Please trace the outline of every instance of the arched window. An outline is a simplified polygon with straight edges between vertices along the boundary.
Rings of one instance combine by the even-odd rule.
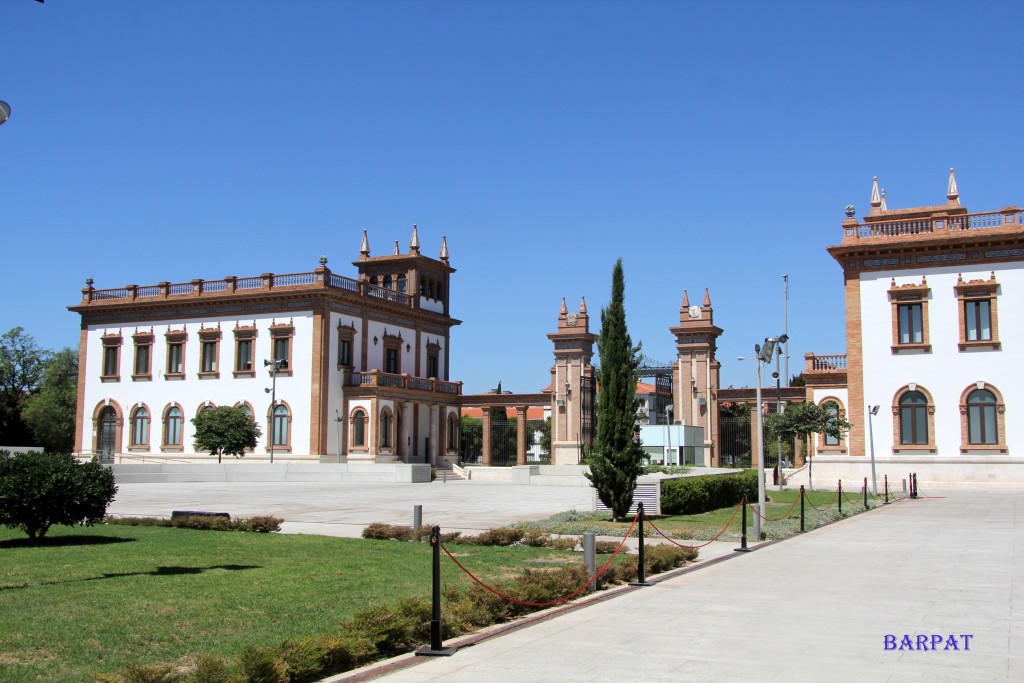
[[[392,287],[393,280],[391,275],[385,275],[383,279],[383,287],[386,288],[391,289]]]
[[[987,389],[977,389],[969,394],[966,401],[967,407],[968,444],[993,445],[999,442],[997,403],[995,395]]]
[[[391,448],[391,414],[389,410],[385,409],[380,413],[379,432],[379,443],[381,448]]]
[[[458,450],[458,446],[460,427],[458,416],[454,413],[450,413],[447,420],[447,450],[450,452],[455,452]]]
[[[822,407],[831,420],[839,418],[839,413],[840,413],[838,404],[833,401],[827,401]],[[829,434],[824,434],[823,437],[825,446],[839,446],[840,442],[839,438]]]
[[[180,408],[176,406],[172,406],[165,412],[164,427],[164,446],[180,447],[182,443],[182,412]]]
[[[928,401],[924,394],[916,390],[904,393],[899,400],[899,422],[900,444],[905,445],[925,445],[929,443],[928,411]]]
[[[351,445],[355,448],[366,448],[366,413],[360,409],[356,409],[351,416]]]
[[[132,416],[131,431],[131,446],[138,447],[148,447],[149,439],[150,417],[147,409],[143,406],[139,406],[134,412]]]
[[[406,290],[406,276],[403,274],[397,277],[397,291],[404,293]]]
[[[272,428],[272,442],[275,447],[289,445],[289,413],[288,409],[285,405],[279,404],[273,409]]]
[[[378,284],[378,280],[377,276],[371,276],[369,280],[370,285],[375,286],[379,285]]]

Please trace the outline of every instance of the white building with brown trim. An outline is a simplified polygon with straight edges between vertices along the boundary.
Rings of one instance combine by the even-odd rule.
[[[209,406],[243,405],[263,428],[263,439],[248,459],[438,462],[458,456],[461,383],[449,381],[449,329],[461,323],[449,313],[451,267],[446,242],[443,237],[438,260],[422,255],[415,225],[407,253],[400,253],[397,241],[391,255],[371,257],[368,238],[364,231],[355,279],[332,273],[324,256],[314,271],[282,275],[266,273],[257,276],[96,289],[89,279],[80,303],[68,309],[81,314],[76,452],[122,462],[196,459],[191,419]]]
[[[847,439],[828,441],[819,436],[815,444],[815,474],[858,479],[870,475],[869,457],[873,446],[879,482],[884,474],[901,479],[915,471],[923,482],[1024,482],[1024,421],[1012,417],[1024,407],[1024,387],[1018,372],[1024,365],[1024,212],[1017,205],[986,213],[971,213],[960,204],[956,178],[951,168],[945,205],[889,210],[876,178],[872,191],[870,214],[858,223],[850,208],[843,224],[843,241],[827,249],[844,270],[847,354],[806,355],[807,400],[830,405],[854,425]]]

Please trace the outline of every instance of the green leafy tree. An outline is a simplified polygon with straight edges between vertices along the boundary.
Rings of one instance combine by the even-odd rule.
[[[552,431],[551,418],[547,417],[539,424],[540,437],[539,441],[542,453],[550,458],[551,454],[552,438]]]
[[[65,348],[52,356],[45,367],[38,393],[25,398],[21,410],[22,419],[31,431],[37,444],[42,445],[47,452],[71,452],[74,446],[78,372],[78,352],[70,348]]]
[[[644,453],[635,434],[637,414],[640,402],[635,395],[641,359],[639,345],[633,346],[627,329],[624,302],[624,277],[621,258],[613,269],[611,301],[601,312],[602,327],[597,341],[599,358],[596,431],[592,448],[586,460],[591,469],[587,475],[603,504],[612,510],[613,518],[619,522],[628,516],[637,477],[641,472]]]
[[[197,450],[206,451],[218,457],[218,463],[222,462],[222,454],[228,454],[238,457],[244,457],[247,449],[255,448],[262,433],[260,428],[243,407],[222,406],[205,410],[191,420],[195,430],[195,446]]]
[[[14,454],[3,451],[0,455],[0,524],[12,528],[21,528],[34,541],[43,538],[52,525],[89,525],[102,520],[117,491],[112,471],[94,462],[80,463],[72,455],[31,452]]]
[[[43,375],[46,364],[50,357],[50,352],[39,347],[34,337],[25,333],[23,327],[16,327],[0,336],[0,445],[32,445],[29,430],[22,420],[21,411],[24,400],[30,395],[36,392]]]
[[[851,427],[849,422],[839,416],[837,412],[826,410],[824,406],[812,403],[795,403],[787,406],[784,412],[769,414],[765,420],[765,425],[771,437],[780,437],[785,440],[791,440],[795,437],[800,437],[807,443],[812,433],[824,434],[840,440]]]

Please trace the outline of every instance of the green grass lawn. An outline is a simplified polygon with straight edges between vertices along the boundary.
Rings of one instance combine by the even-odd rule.
[[[131,663],[171,663],[186,655],[204,652],[231,658],[246,644],[269,645],[287,639],[332,632],[355,611],[373,603],[392,603],[411,595],[430,596],[430,544],[304,536],[103,525],[89,528],[55,527],[39,547],[30,546],[22,532],[0,528],[0,681],[43,680],[57,683],[88,680],[91,673],[116,671]],[[550,566],[550,562],[582,562],[580,555],[543,548],[452,546],[466,567],[490,580],[514,576],[527,566]],[[445,582],[466,586],[469,581],[447,558],[441,558]]]
[[[674,538],[706,541],[717,537],[721,541],[738,542],[742,532],[742,513],[736,513],[736,505],[699,514],[655,516],[652,521],[657,528]],[[518,522],[514,526],[521,528],[537,528],[551,533],[580,534],[589,531],[604,535],[621,536],[632,522],[616,523],[609,521],[607,514],[573,511],[554,515],[547,520],[536,522]],[[799,490],[767,490],[766,516],[769,521],[763,522],[763,529],[769,539],[783,538],[799,532],[800,507],[798,502]],[[806,491],[805,529],[808,530],[839,519],[836,491]],[[861,494],[857,490],[845,493],[843,508],[844,517],[864,511]],[[753,536],[754,511],[747,509],[748,538]],[[882,504],[881,495],[877,498],[869,496],[869,504],[873,507]],[[645,528],[645,537],[652,538],[658,536],[656,530]]]

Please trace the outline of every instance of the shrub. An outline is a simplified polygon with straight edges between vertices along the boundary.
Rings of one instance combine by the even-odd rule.
[[[80,463],[70,454],[17,453],[0,452],[0,524],[12,528],[20,528],[33,540],[43,538],[52,525],[90,525],[103,520],[107,508],[117,491],[112,471],[94,462]]]
[[[342,631],[343,635],[367,640],[381,655],[390,656],[407,651],[419,644],[429,640],[429,626],[431,618],[431,604],[423,598],[414,597],[404,599],[394,606],[375,605],[356,612]]]
[[[106,516],[103,523],[109,524],[131,526],[152,526],[169,527],[173,525],[170,519],[151,517],[124,517]]]
[[[521,543],[524,545],[532,547],[545,547],[549,545],[551,540],[550,536],[542,531],[537,529],[530,529],[524,533]]]
[[[510,546],[521,542],[526,534],[523,530],[511,528],[494,528],[483,532],[476,536],[464,537],[459,541],[465,544],[487,546]]]
[[[401,540],[406,541],[411,540],[413,531],[411,527],[398,525],[392,525],[374,522],[370,524],[363,530],[362,537],[366,539],[385,540]]]
[[[262,533],[280,532],[281,524],[285,521],[281,518],[265,515],[238,519],[233,521],[231,528],[238,531]]]
[[[246,646],[239,652],[239,664],[245,683],[288,683],[287,666],[277,655],[274,649],[265,647]]]
[[[181,674],[173,667],[169,665],[129,665],[125,670],[123,679],[124,683],[179,683],[183,678]]]
[[[229,517],[198,515],[186,515],[176,517],[171,520],[171,526],[178,528],[185,528],[199,530],[219,530],[224,531],[232,529],[232,522]]]
[[[750,499],[757,496],[757,470],[748,470],[738,474],[708,475],[668,480],[661,482],[662,490],[661,507],[664,514],[676,515],[685,514],[698,514],[712,510],[737,505],[744,495]]]
[[[612,541],[596,541],[595,546],[595,550],[597,554],[612,554],[618,549],[619,543]]]
[[[232,683],[233,677],[231,670],[223,660],[208,654],[202,654],[195,658],[191,671],[186,678],[187,683]]]

